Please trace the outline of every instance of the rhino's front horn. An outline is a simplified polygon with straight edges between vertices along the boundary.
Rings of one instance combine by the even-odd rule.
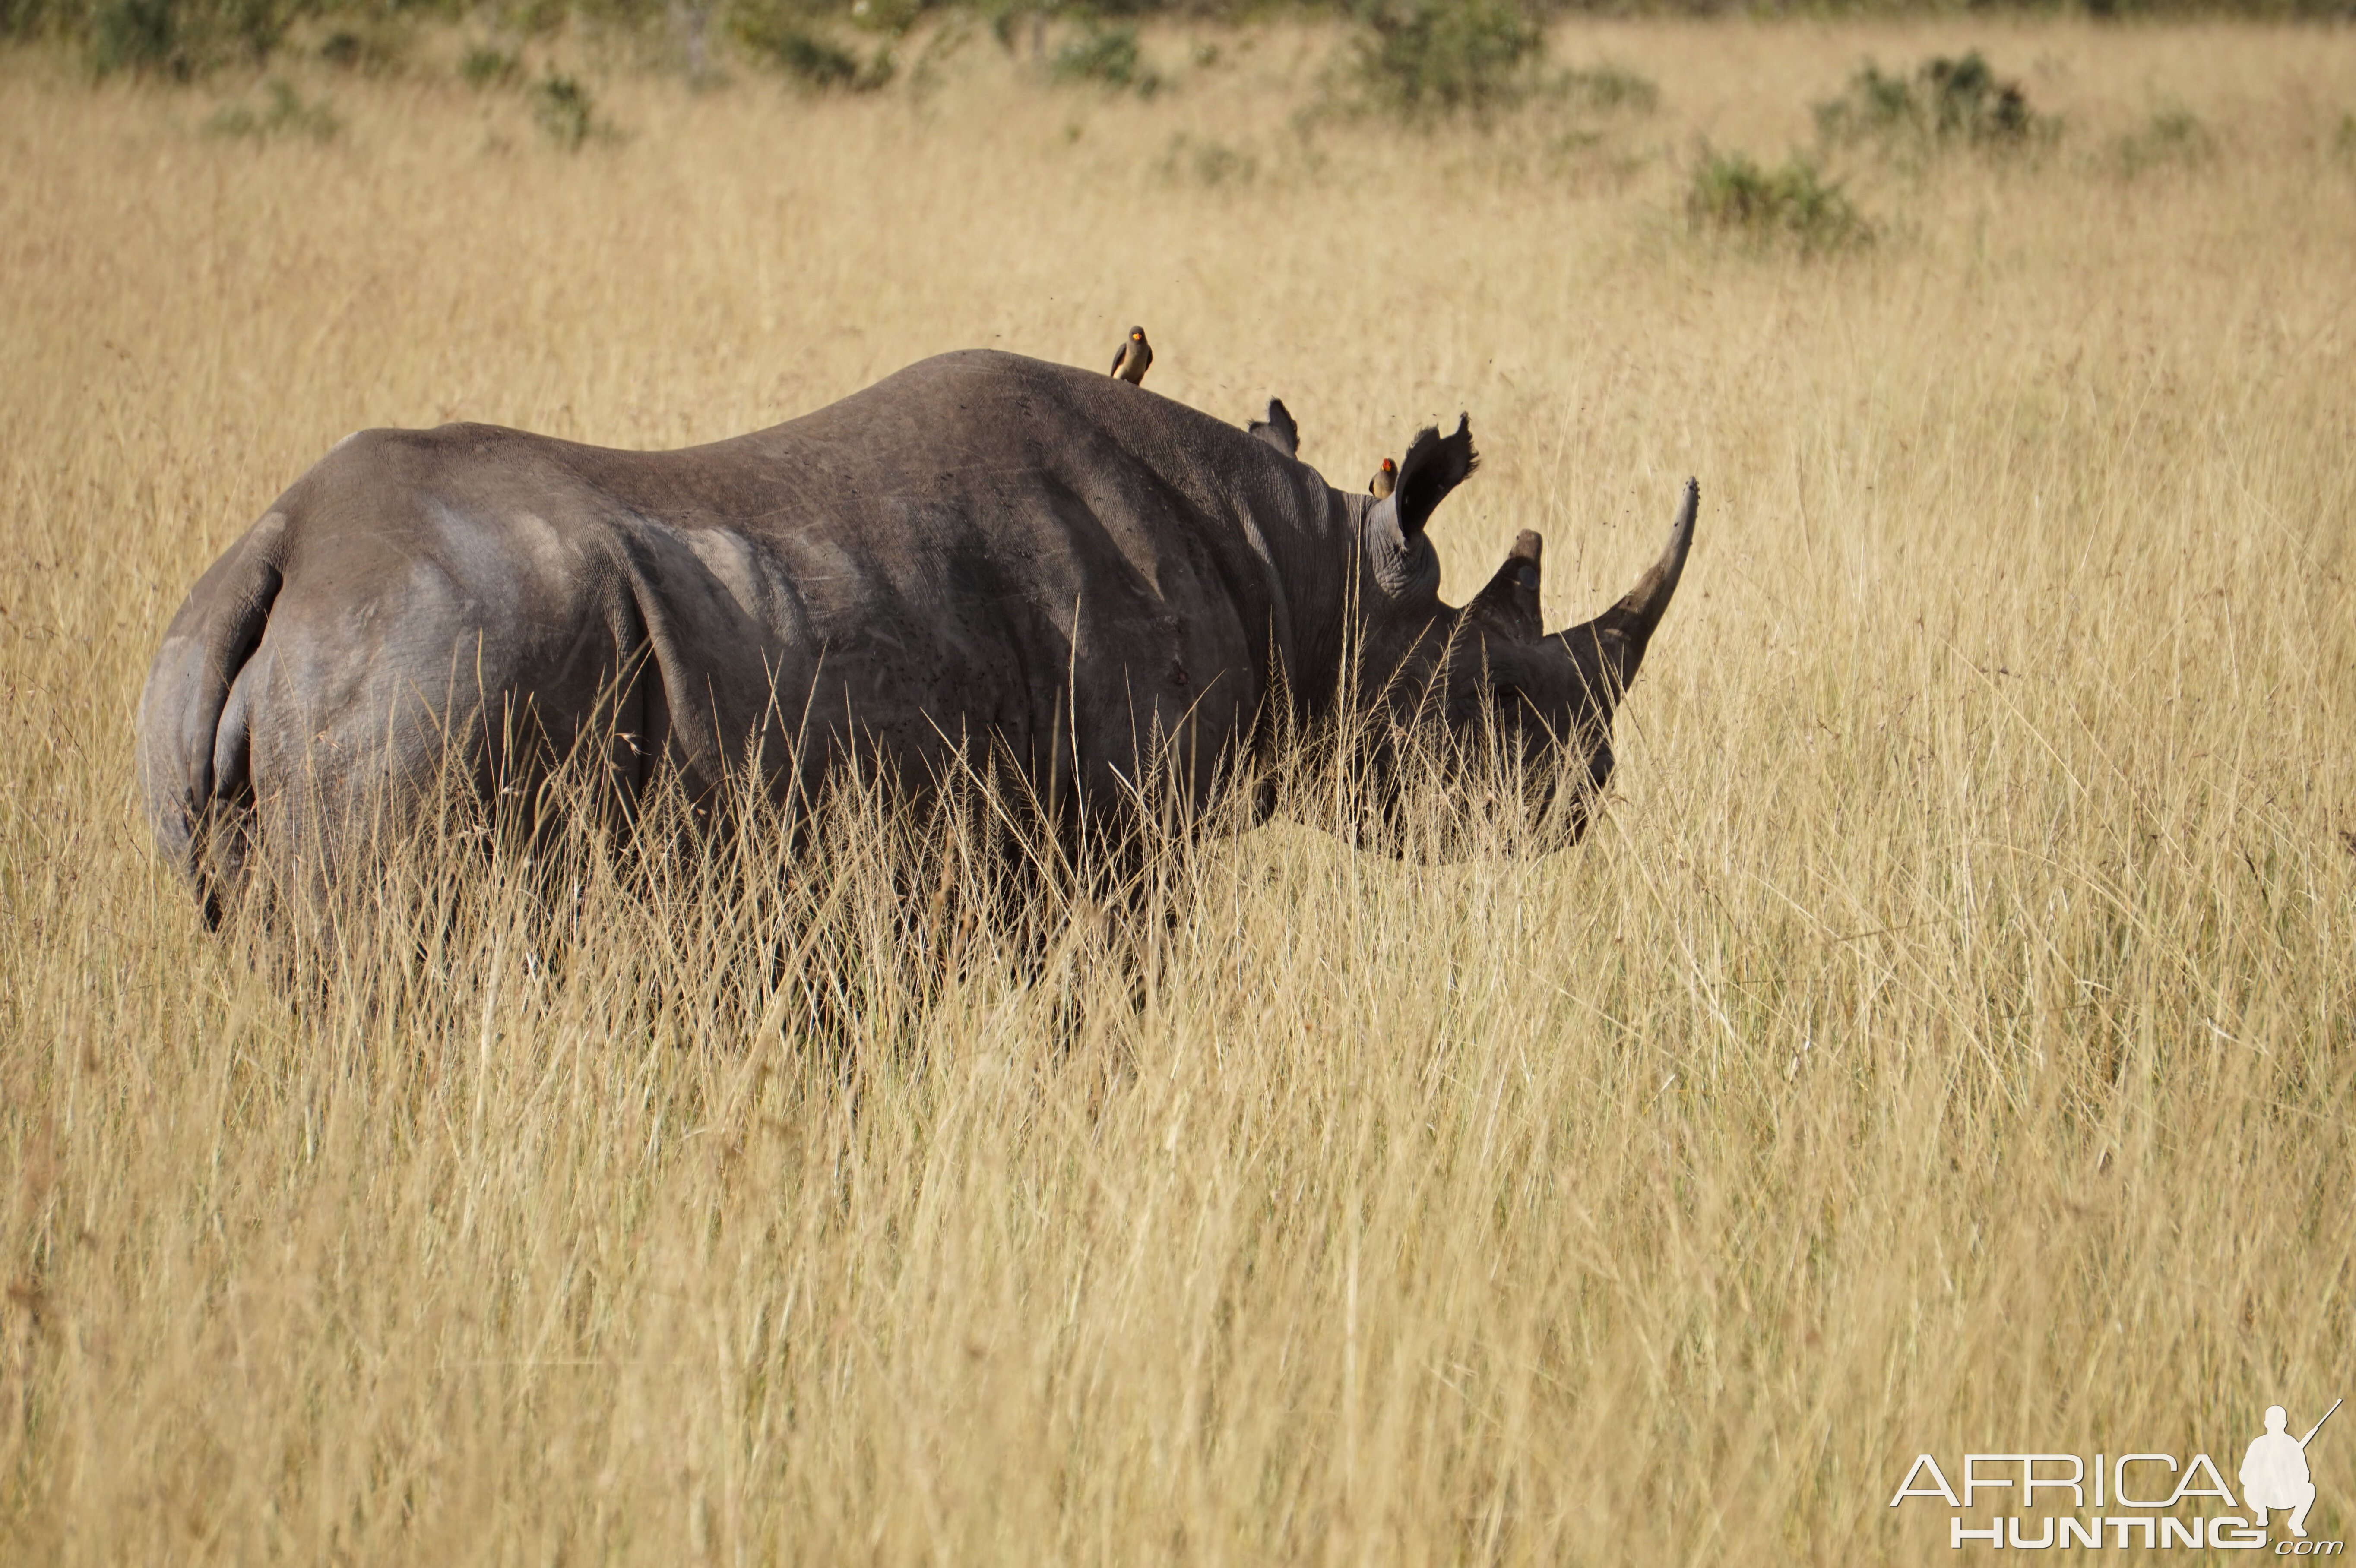
[[[1590,622],[1567,629],[1560,635],[1575,656],[1593,649],[1602,668],[1612,671],[1622,690],[1637,671],[1648,643],[1676,589],[1690,546],[1698,503],[1698,482],[1689,477],[1665,549],[1636,585],[1622,600]]]

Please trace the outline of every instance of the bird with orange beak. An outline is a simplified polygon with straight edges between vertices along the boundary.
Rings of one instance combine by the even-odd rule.
[[[1152,360],[1153,354],[1141,326],[1132,326],[1116,357],[1109,374],[1134,386],[1141,384]]]

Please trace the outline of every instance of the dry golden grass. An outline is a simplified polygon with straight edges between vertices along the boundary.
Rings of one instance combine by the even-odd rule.
[[[699,97],[669,78],[587,70],[618,137],[556,152],[513,93],[295,75],[346,122],[337,139],[224,140],[199,128],[240,88],[89,90],[48,56],[0,57],[0,1550],[18,1562],[1914,1561],[1948,1551],[1944,1509],[1883,1506],[1918,1450],[2210,1451],[2229,1476],[2260,1407],[2356,1393],[2356,59],[2344,33],[1988,25],[1605,25],[1558,34],[1558,60],[1612,59],[1663,84],[1652,115],[1531,112],[1425,138],[1302,110],[1332,37],[1272,28],[1195,68],[1176,33],[1148,39],[1181,86],[1151,104],[1028,84],[979,39],[921,96],[799,100],[752,73]],[[337,983],[286,993],[212,937],[145,844],[128,754],[144,667],[192,577],[330,442],[354,427],[480,418],[626,446],[704,440],[789,417],[930,351],[980,343],[1096,366],[1133,318],[1155,336],[1154,388],[1239,421],[1276,390],[1303,421],[1306,456],[1351,485],[1416,425],[1469,409],[1489,461],[1435,528],[1460,595],[1526,525],[1549,537],[1548,621],[1586,614],[1655,550],[1684,474],[1705,486],[1695,563],[1621,721],[1617,795],[1585,848],[1557,858],[1400,867],[1287,825],[1218,845],[1187,869],[1143,1005],[1083,962],[1029,987],[980,965],[928,1002],[870,935],[833,1040],[813,1045],[767,955],[797,925],[772,902],[591,876],[564,952],[519,892],[480,889],[434,947],[359,943]],[[1849,172],[1879,240],[1829,264],[1690,234],[1680,204],[1699,139],[1777,158],[1867,53],[1891,66],[1977,44],[2068,129],[2036,159]],[[2180,105],[2216,136],[2210,159],[2125,174],[2117,142]],[[2319,1538],[2356,1523],[2356,1426],[2318,1439]],[[886,908],[873,859],[831,869],[849,927]]]

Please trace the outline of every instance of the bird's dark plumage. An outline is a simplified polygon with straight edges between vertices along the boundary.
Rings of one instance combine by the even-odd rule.
[[[1141,384],[1152,360],[1152,351],[1141,326],[1133,326],[1125,339],[1113,363],[1110,373],[1116,378],[1134,385]]]

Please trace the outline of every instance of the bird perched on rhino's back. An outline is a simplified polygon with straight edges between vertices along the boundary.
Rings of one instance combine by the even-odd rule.
[[[1152,361],[1153,354],[1142,326],[1132,326],[1117,354],[1110,371],[1111,376],[1134,385],[1141,384]]]
[[[1394,461],[1387,456],[1383,458],[1377,470],[1371,479],[1367,487],[1369,494],[1378,500],[1389,497],[1396,488],[1397,470]]]

